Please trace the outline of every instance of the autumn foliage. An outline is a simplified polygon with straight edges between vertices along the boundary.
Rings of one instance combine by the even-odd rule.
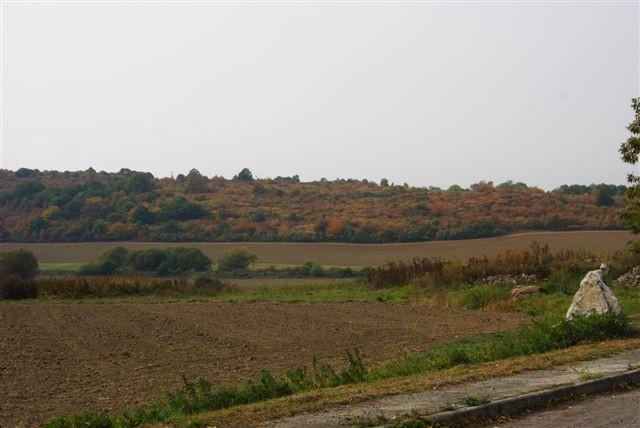
[[[0,240],[7,242],[70,242],[93,241],[267,241],[318,242],[329,241],[363,243],[370,242],[404,242],[488,237],[525,230],[583,230],[622,229],[626,225],[616,216],[626,187],[613,185],[565,186],[549,192],[520,183],[479,182],[466,189],[456,186],[446,190],[395,185],[385,180],[380,184],[363,180],[344,179],[301,182],[297,176],[271,179],[255,179],[246,172],[230,180],[219,177],[208,178],[195,170],[173,178],[155,178],[150,174],[124,169],[117,173],[97,172],[91,169],[80,172],[39,171],[23,168],[17,171],[0,170]]]

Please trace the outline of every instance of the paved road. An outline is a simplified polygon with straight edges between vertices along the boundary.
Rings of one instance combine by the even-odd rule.
[[[599,396],[575,403],[565,408],[538,413],[500,426],[502,428],[537,428],[542,427],[565,428],[574,427],[578,428],[593,427],[603,428],[608,427],[618,427],[622,428],[631,427],[640,427],[640,388],[630,392],[622,393],[616,393]]]

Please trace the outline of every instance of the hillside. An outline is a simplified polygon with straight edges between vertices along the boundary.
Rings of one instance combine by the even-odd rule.
[[[40,171],[23,168],[16,171],[0,170],[0,239],[4,242],[67,242],[128,240],[149,241],[260,241],[320,242],[328,241],[363,243],[404,242],[474,238],[502,235],[509,232],[531,230],[588,230],[621,229],[625,226],[617,216],[626,187],[612,185],[564,186],[549,192],[520,183],[478,183],[465,190],[456,185],[446,190],[389,184],[384,178],[380,184],[363,180],[345,180],[300,182],[296,176],[255,180],[246,168],[231,180],[220,177],[207,178],[195,170],[173,178],[155,178],[151,174],[123,169],[116,173],[97,172],[92,169],[80,172]]]

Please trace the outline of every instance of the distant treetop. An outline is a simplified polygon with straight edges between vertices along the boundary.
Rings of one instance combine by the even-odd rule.
[[[234,180],[245,181],[252,181],[255,179],[254,178],[251,171],[247,168],[243,168],[235,177],[234,175]]]

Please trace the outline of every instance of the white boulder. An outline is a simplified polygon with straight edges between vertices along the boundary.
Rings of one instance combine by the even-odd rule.
[[[577,316],[586,316],[594,313],[601,314],[611,312],[619,316],[622,312],[619,302],[612,291],[607,285],[604,277],[610,267],[603,263],[598,270],[588,272],[580,284],[580,288],[574,297],[573,301],[566,314],[566,319],[571,320]]]

